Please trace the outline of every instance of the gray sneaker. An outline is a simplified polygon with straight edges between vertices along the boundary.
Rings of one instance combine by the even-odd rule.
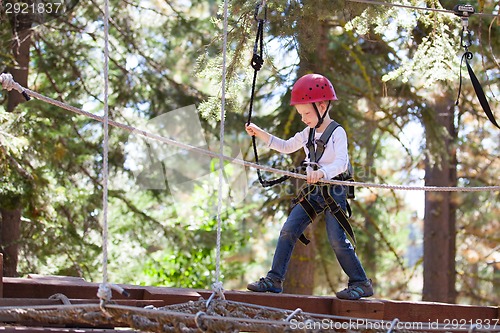
[[[357,300],[363,297],[371,297],[374,293],[371,279],[367,280],[367,281],[350,285],[343,290],[336,293],[337,298],[342,299],[353,300]]]
[[[271,277],[266,277],[264,278],[260,278],[260,280],[255,282],[250,283],[247,285],[247,289],[248,289],[255,292],[267,292],[267,291],[275,293],[280,293],[283,291],[282,282],[280,281],[276,281],[270,278]]]

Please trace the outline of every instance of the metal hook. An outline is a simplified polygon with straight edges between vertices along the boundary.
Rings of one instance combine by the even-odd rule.
[[[254,16],[255,20],[258,22],[261,20],[267,21],[267,8],[266,1],[264,0],[262,2],[257,4],[255,9]],[[262,11],[264,11],[264,17],[263,19],[259,19],[260,14],[261,16]]]

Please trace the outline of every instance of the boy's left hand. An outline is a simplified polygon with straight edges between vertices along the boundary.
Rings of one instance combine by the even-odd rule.
[[[319,170],[308,170],[307,175],[307,183],[312,184],[317,183],[320,179],[324,177],[324,175],[323,171]]]

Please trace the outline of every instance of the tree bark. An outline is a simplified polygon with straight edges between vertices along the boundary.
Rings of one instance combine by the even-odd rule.
[[[28,73],[30,57],[30,52],[32,31],[31,28],[33,21],[33,17],[28,14],[18,14],[11,17],[11,22],[13,35],[11,51],[15,61],[15,66],[8,67],[8,70],[12,75],[15,81],[26,88],[28,79]],[[16,107],[25,100],[21,94],[15,90],[11,90],[8,94],[8,99],[7,112],[13,112]]]
[[[299,241],[297,243],[293,252],[284,283],[284,292],[289,293],[297,294],[312,295],[314,290],[315,260],[315,247],[313,243],[314,241],[314,233],[308,228],[310,230],[307,234],[307,236],[311,242],[309,245],[305,246]]]
[[[455,262],[456,246],[456,205],[453,199],[453,192],[425,192],[424,240],[424,273],[423,300],[452,303],[456,302],[456,292],[455,285],[456,279]],[[444,149],[441,161],[432,166],[426,161],[425,186],[456,186],[457,180],[455,143],[456,139],[456,130],[454,124],[453,102],[450,97],[442,96],[436,98],[435,110],[438,123],[446,129],[448,134],[438,139],[442,140]],[[427,134],[427,140],[432,140]]]
[[[21,208],[13,209],[8,209],[0,208],[0,247],[1,247],[4,260],[3,265],[3,276],[13,277],[17,277],[18,251],[18,246],[20,238]]]

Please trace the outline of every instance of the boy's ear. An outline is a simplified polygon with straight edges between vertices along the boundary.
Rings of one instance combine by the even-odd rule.
[[[324,113],[325,112],[327,111],[328,103],[327,101],[322,101],[320,103],[321,109]]]

